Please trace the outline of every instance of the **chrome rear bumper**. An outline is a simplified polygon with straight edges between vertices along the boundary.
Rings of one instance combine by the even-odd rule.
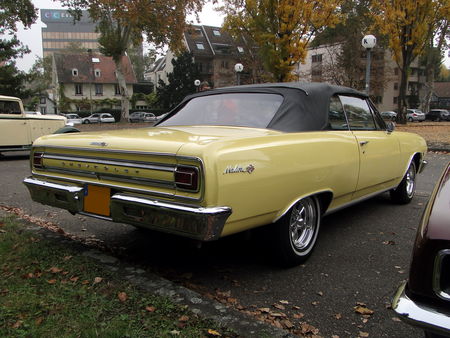
[[[450,312],[445,313],[436,308],[432,308],[428,305],[416,302],[409,298],[405,291],[406,283],[403,283],[398,289],[392,302],[392,308],[401,319],[410,324],[421,328],[424,330],[447,336],[450,336]]]
[[[113,193],[110,200],[110,217],[99,217],[116,222],[125,223],[137,226],[175,234],[203,241],[217,240],[220,236],[227,219],[233,211],[228,207],[215,207],[205,208],[178,204],[125,193]],[[52,183],[30,177],[22,181],[27,187],[34,201],[44,204],[65,209],[73,213],[78,213],[98,217],[98,215],[88,214],[83,211],[84,199],[84,187]]]

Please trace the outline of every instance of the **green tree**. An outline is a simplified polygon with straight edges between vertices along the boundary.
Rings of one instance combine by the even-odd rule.
[[[129,98],[122,66],[122,60],[131,44],[139,44],[145,35],[149,43],[157,45],[169,44],[172,50],[179,50],[182,44],[182,35],[185,29],[185,20],[187,14],[200,10],[205,0],[171,0],[159,1],[137,0],[132,1],[126,0],[60,0],[63,4],[73,9],[74,14],[79,18],[82,9],[87,9],[92,19],[97,22],[97,28],[101,35],[99,39],[100,49],[102,53],[113,58],[116,66],[116,74],[122,98],[122,117],[127,120],[129,113]]]
[[[407,97],[406,93],[411,63],[415,60],[417,56],[423,54],[430,41],[438,32],[444,20],[447,20],[450,15],[450,1],[444,0],[373,0],[371,10],[375,23],[374,27],[387,37],[389,46],[393,53],[394,58],[399,68],[401,77],[399,90],[397,122],[402,123],[406,123],[406,119]]]
[[[17,25],[20,21],[25,27],[30,27],[37,17],[35,8],[30,0],[2,0],[0,3],[0,64],[4,64],[0,68],[0,90],[1,94],[19,96],[23,98],[30,95],[29,91],[25,90],[24,82],[26,81],[27,77],[25,73],[17,69],[15,59],[22,57],[24,53],[29,53],[29,49],[20,42],[17,38]]]
[[[274,80],[282,82],[292,80],[292,71],[295,64],[304,61],[307,51],[307,47],[311,39],[326,26],[334,26],[339,20],[338,10],[341,0],[226,0],[220,10],[226,15],[224,22],[224,29],[232,31],[240,30],[253,39],[259,48],[260,55],[266,70],[271,73]]]
[[[168,84],[166,84],[160,80],[157,89],[158,103],[161,108],[171,109],[181,102],[184,97],[195,92],[196,88],[194,81],[200,78],[200,73],[193,61],[193,54],[184,51],[172,60],[173,72],[168,74]]]
[[[45,92],[50,86],[52,82],[52,62],[51,55],[43,58],[38,57],[37,59],[31,68],[28,73],[28,86],[32,92],[37,94]]]

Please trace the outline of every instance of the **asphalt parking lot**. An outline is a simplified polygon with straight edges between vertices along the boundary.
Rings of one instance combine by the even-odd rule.
[[[407,278],[410,254],[418,222],[432,189],[444,166],[450,159],[450,154],[428,153],[429,165],[424,173],[419,176],[417,193],[412,203],[405,206],[391,205],[388,194],[384,194],[367,201],[324,218],[317,246],[313,255],[304,265],[290,269],[280,269],[272,258],[266,243],[256,234],[246,234],[234,236],[198,247],[191,242],[171,236],[142,231],[126,225],[110,223],[69,213],[32,202],[22,181],[29,172],[28,156],[15,152],[0,159],[1,185],[0,205],[19,208],[29,215],[52,222],[71,234],[110,249],[121,258],[184,285],[209,297],[213,297],[254,316],[264,317],[276,325],[287,325],[286,320],[310,333],[317,333],[321,336],[359,337],[423,337],[422,332],[398,321],[389,306],[392,295],[401,281]],[[371,313],[365,315],[355,311],[358,306],[369,309]],[[267,309],[281,317],[264,315]]]

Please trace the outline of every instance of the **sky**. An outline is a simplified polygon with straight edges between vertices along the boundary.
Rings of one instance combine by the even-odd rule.
[[[18,39],[27,46],[31,51],[31,53],[26,55],[21,59],[16,59],[17,67],[22,70],[28,71],[34,63],[37,57],[42,57],[42,47],[41,28],[46,25],[41,22],[39,17],[36,21],[36,23],[32,25],[30,29],[24,29],[22,25],[19,25],[18,35]],[[214,10],[214,6],[209,2],[199,14],[200,20],[200,24],[215,26],[221,26],[223,22],[223,16]],[[32,0],[33,4],[38,10],[43,9],[64,9],[59,2],[55,2],[51,0]],[[198,24],[194,16],[187,18],[195,23],[193,24]],[[38,15],[40,15],[40,11],[38,11]]]

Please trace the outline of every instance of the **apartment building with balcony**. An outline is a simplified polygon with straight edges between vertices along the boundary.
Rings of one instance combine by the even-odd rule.
[[[297,77],[299,81],[329,82],[330,83],[350,86],[360,90],[364,90],[365,82],[365,72],[367,60],[367,55],[365,50],[361,47],[358,60],[354,60],[350,68],[345,70],[340,65],[341,44],[332,44],[309,48],[305,62],[296,66],[294,73]],[[372,51],[370,94],[372,99],[380,111],[389,111],[397,109],[400,83],[401,76],[400,71],[389,50],[377,47]],[[425,78],[425,73],[423,68],[419,66],[418,59],[416,59],[411,66],[408,84],[407,92],[409,107],[414,108],[420,107],[424,100],[426,95]]]

